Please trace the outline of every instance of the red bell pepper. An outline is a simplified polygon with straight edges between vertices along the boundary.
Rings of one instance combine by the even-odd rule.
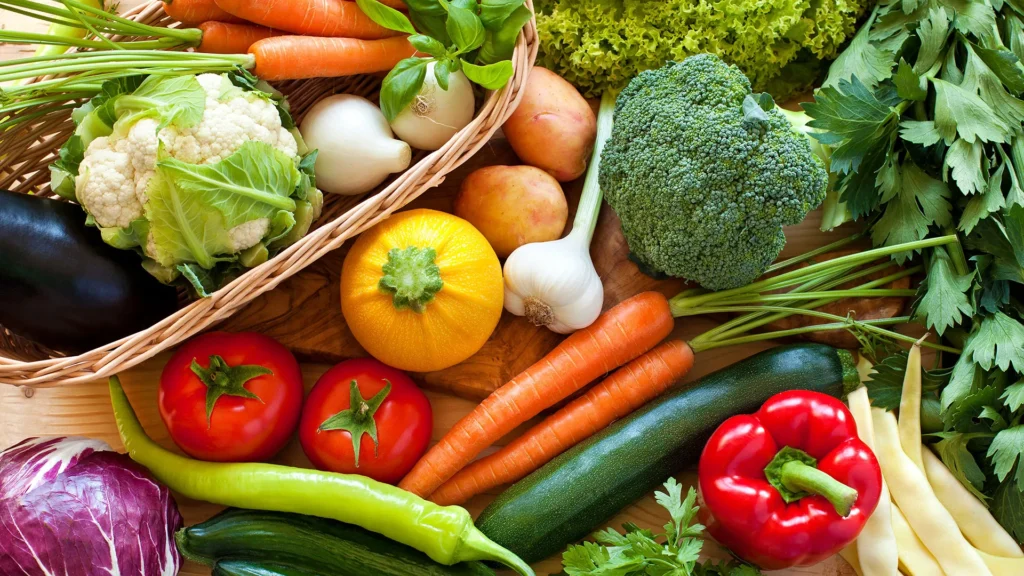
[[[879,464],[870,449],[858,437],[853,416],[839,399],[812,391],[788,391],[771,397],[756,414],[732,416],[717,429],[703,450],[699,465],[700,518],[709,534],[739,557],[766,570],[818,563],[834,554],[856,538],[879,501],[882,479]]]

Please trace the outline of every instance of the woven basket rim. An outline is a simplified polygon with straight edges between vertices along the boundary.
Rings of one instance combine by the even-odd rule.
[[[38,387],[80,383],[112,375],[142,362],[227,318],[260,295],[272,289],[327,253],[340,247],[345,241],[383,220],[426,191],[441,184],[447,174],[477,152],[501,126],[522,99],[527,76],[536,59],[538,48],[535,17],[524,26],[518,38],[512,59],[514,70],[513,78],[502,89],[488,93],[472,122],[460,131],[443,147],[426,155],[383,188],[362,198],[357,204],[331,220],[319,222],[317,228],[267,262],[251,269],[207,298],[196,300],[147,329],[81,354],[26,361],[7,356],[10,342],[0,328],[0,384]],[[161,0],[153,0],[124,13],[126,17],[145,22],[155,22],[166,18]],[[60,145],[60,140],[39,135],[44,160]],[[526,5],[533,10],[533,0],[526,0]],[[321,82],[316,78],[301,83]]]

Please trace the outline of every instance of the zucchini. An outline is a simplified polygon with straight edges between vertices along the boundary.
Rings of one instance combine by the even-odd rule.
[[[695,465],[708,438],[725,419],[736,414],[755,412],[771,395],[791,389],[814,390],[838,397],[860,383],[851,353],[828,346],[808,343],[776,347],[708,375],[690,385],[672,391],[579,444],[507,489],[481,514],[476,523],[484,534],[530,563],[544,559],[580,539],[681,470]]]
[[[272,562],[229,559],[218,561],[213,568],[211,576],[321,576],[319,573]]]
[[[358,527],[327,519],[288,513],[234,509],[229,509],[203,523],[179,530],[175,536],[179,550],[187,559],[210,566],[222,563],[221,572],[231,574],[302,576],[312,575],[347,576],[493,576],[494,572],[478,561],[448,566],[438,564],[419,551]]]

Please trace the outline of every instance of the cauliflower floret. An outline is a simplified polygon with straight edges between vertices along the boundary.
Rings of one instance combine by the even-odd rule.
[[[259,243],[269,230],[270,222],[269,218],[259,218],[241,224],[232,228],[228,231],[230,239],[229,242],[232,251],[237,252],[251,247]]]
[[[92,140],[79,167],[80,174],[76,180],[76,195],[78,200],[102,227],[127,227],[134,220],[142,216],[143,208],[136,194],[136,184],[130,154],[112,149],[110,140],[106,136]]]
[[[203,120],[200,124],[179,131],[166,127],[167,137],[161,132],[167,152],[173,157],[189,163],[215,163],[234,153],[247,141],[257,141],[266,143],[292,156],[297,155],[297,144],[293,135],[281,125],[280,116],[273,102],[248,92],[225,89],[224,77],[214,74],[204,74],[196,77],[207,93],[206,108]],[[228,94],[226,101],[220,99]]]
[[[128,153],[134,172],[136,198],[143,205],[149,200],[146,191],[150,180],[154,174],[158,150],[158,139],[156,131],[158,123],[155,119],[145,118],[133,125],[126,137],[117,141],[115,147],[120,152]]]

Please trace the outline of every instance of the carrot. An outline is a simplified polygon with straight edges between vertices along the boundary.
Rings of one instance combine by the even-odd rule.
[[[163,7],[166,14],[184,24],[192,26],[209,21],[240,23],[245,21],[226,12],[218,7],[214,0],[170,0],[163,3]]]
[[[401,60],[413,56],[415,50],[405,36],[378,40],[361,40],[346,38],[327,38],[307,36],[277,36],[261,40],[249,47],[249,52],[256,57],[255,75],[268,81],[325,77],[335,77],[388,71]]]
[[[259,40],[283,34],[281,32],[265,27],[252,24],[236,24],[213,21],[209,21],[198,25],[202,32],[202,42],[198,48],[200,52],[226,54],[246,54],[251,46]]]
[[[422,457],[398,486],[425,498],[470,462],[483,450],[524,422],[569,396],[597,378],[647,352],[673,330],[673,318],[666,298],[661,293],[645,292],[623,301],[603,314],[590,326],[573,333],[542,359],[490,395],[469,414],[461,420],[433,447]]]
[[[440,505],[462,504],[472,497],[498,485],[517,481],[579,442],[587,438],[656,397],[684,376],[691,368],[694,360],[693,351],[686,342],[674,340],[662,344],[616,371],[602,382],[497,452],[474,462],[457,473],[434,492],[429,499]]]
[[[391,37],[400,33],[387,29],[375,23],[360,10],[355,2],[346,0],[215,0],[218,7],[231,14],[257,24],[302,35],[364,39],[378,39]]]
[[[403,0],[378,0],[383,4],[397,10],[404,11],[408,10],[407,6]]]

